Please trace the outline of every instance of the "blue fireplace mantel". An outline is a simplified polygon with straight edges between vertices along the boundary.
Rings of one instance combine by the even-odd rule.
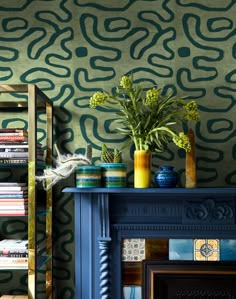
[[[122,242],[123,238],[209,238],[236,239],[235,207],[236,195],[236,188],[198,188],[194,189],[176,188],[166,189],[156,188],[144,189],[122,188],[96,188],[92,189],[67,187],[62,191],[72,194],[75,202],[75,217],[75,299],[122,299],[121,275],[122,269],[121,256]]]

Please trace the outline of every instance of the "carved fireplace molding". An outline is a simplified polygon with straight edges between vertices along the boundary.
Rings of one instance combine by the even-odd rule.
[[[153,188],[149,189],[115,188],[82,189],[74,188],[66,188],[62,191],[74,194],[75,206],[75,288],[76,299],[118,299],[122,298],[121,275],[121,248],[123,238],[221,238],[236,239],[235,211],[236,188],[203,188],[189,189],[181,188],[163,189]]]

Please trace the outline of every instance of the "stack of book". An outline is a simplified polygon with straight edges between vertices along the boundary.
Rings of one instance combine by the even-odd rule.
[[[1,164],[14,163],[20,164],[21,163],[27,163],[28,161],[28,131],[24,129],[16,128],[4,128],[0,129],[0,162]],[[37,161],[40,162],[44,162],[44,156],[41,143],[37,143]]]
[[[0,241],[0,269],[27,269],[28,267],[28,240],[8,239],[4,239]]]
[[[10,182],[0,182],[0,216],[24,216],[28,214],[28,187],[26,183]]]

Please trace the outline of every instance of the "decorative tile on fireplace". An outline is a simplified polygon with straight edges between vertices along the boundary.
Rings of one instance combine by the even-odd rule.
[[[236,240],[231,240],[223,239],[221,240],[220,241],[220,249],[221,247],[220,254],[220,259],[225,261],[229,260],[230,261],[235,261],[236,259]]]
[[[137,286],[126,286],[124,287],[123,288],[123,298],[121,299],[139,299],[143,298],[141,296],[142,291],[141,293],[141,287]]]
[[[169,239],[169,260],[193,260],[193,240],[191,239]]]
[[[127,262],[138,262],[143,260],[144,258],[145,260],[145,239],[125,239],[123,240],[122,257],[122,261]]]
[[[185,260],[208,261],[225,261],[229,260],[234,261],[236,260],[236,240],[224,239],[219,240],[217,239],[169,239],[169,260]]]
[[[217,239],[195,239],[194,242],[194,260],[199,261],[216,261],[220,260],[220,251],[219,240]]]

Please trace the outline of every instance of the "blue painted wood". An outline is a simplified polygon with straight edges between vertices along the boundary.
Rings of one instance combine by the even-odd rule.
[[[161,189],[157,188],[143,189],[121,188],[96,188],[92,189],[64,188],[64,192],[74,193],[75,203],[75,269],[76,299],[122,299],[121,274],[121,246],[123,238],[187,238],[213,238],[236,239],[235,203],[236,188],[201,188],[191,189],[179,188]]]

